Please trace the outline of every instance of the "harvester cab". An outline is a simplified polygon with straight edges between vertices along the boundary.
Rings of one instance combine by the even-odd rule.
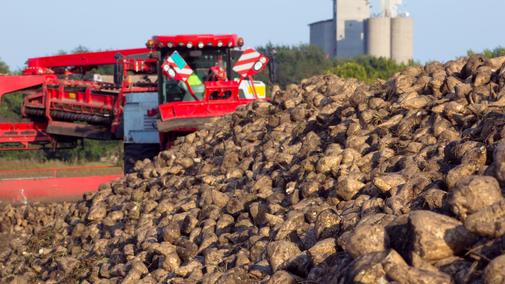
[[[4,93],[22,90],[29,90],[24,95],[22,110],[23,122],[0,121],[0,150],[20,150],[43,149],[28,146],[33,143],[48,144],[52,149],[64,142],[74,148],[77,140],[83,138],[106,140],[119,139],[124,141],[125,171],[129,171],[137,160],[151,158],[161,150],[169,148],[177,137],[195,131],[202,125],[235,110],[240,105],[265,97],[265,83],[252,80],[252,75],[259,73],[266,67],[268,59],[253,49],[248,48],[242,51],[243,40],[235,35],[180,35],[176,36],[154,36],[147,43],[145,48],[63,55],[35,58],[30,58],[22,76],[0,76],[0,99]],[[100,65],[114,65],[113,75],[97,74],[96,79],[84,80],[84,75]],[[83,76],[76,80],[73,75]]]
[[[265,98],[265,84],[260,81],[254,81],[251,76],[265,69],[268,59],[254,50],[249,48],[244,51],[234,50],[243,45],[243,40],[234,35],[215,36],[211,35],[194,35],[190,36],[155,36],[145,44],[150,50],[150,57],[156,57],[158,66],[157,93],[132,94],[126,98],[125,110],[125,164],[128,170],[132,161],[140,159],[146,155],[140,153],[148,151],[151,155],[171,146],[177,137],[196,131],[199,126],[235,110],[237,106],[258,99]],[[240,75],[234,77],[234,71]],[[233,61],[237,62],[232,69]],[[156,54],[152,53],[155,46]]]

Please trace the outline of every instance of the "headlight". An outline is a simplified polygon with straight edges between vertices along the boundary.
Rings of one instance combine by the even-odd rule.
[[[164,46],[162,42],[159,42],[158,44],[159,48],[163,48]]]
[[[163,68],[167,73],[170,68],[168,64],[164,64],[166,65],[163,65]]]
[[[218,47],[222,47],[223,43],[222,41],[218,41],[217,45]]]
[[[230,40],[227,45],[229,46],[227,47],[231,47],[233,44]]]
[[[193,46],[192,42],[188,42],[187,44],[187,48],[192,48]]]
[[[173,47],[173,43],[171,42],[167,42],[167,46],[168,48],[172,48]]]
[[[259,58],[261,59],[257,61],[253,66],[253,70],[256,72],[260,71],[263,67],[264,66],[264,62],[261,62],[266,60],[260,60],[263,58]]]
[[[203,42],[199,42],[198,45],[199,48],[203,48],[204,47],[204,43]]]
[[[182,47],[184,46],[184,43],[183,42],[179,42],[178,45]]]
[[[169,70],[167,71],[170,77],[174,78],[176,76],[176,72],[173,70],[175,69],[169,68]]]

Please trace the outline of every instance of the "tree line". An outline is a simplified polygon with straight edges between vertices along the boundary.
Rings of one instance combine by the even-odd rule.
[[[281,89],[290,84],[296,84],[305,78],[309,78],[315,75],[332,73],[343,78],[353,78],[370,83],[378,78],[386,80],[396,73],[401,71],[408,66],[416,66],[422,62],[410,60],[407,64],[398,64],[394,60],[382,57],[377,57],[366,55],[361,55],[351,58],[334,58],[330,60],[326,60],[326,53],[321,47],[307,44],[301,44],[297,46],[278,45],[274,47],[279,51],[275,59],[279,64],[279,82],[276,83]],[[505,48],[500,46],[494,49],[486,49],[480,53],[490,58],[504,56]],[[268,72],[264,72],[255,75],[255,79],[267,82],[272,85],[269,81]],[[266,54],[274,46],[270,43],[264,46],[260,46],[256,48],[261,53]],[[474,50],[468,50],[466,57],[475,54]],[[456,55],[455,59],[462,57]]]

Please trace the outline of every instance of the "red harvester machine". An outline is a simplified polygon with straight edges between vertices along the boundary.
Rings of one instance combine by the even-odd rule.
[[[53,56],[28,59],[28,65],[21,76],[0,76],[0,97],[6,93],[22,90],[24,95],[22,110],[23,120],[10,120],[0,117],[0,150],[62,149],[76,146],[81,138],[105,140],[124,140],[125,173],[132,168],[136,160],[153,157],[161,150],[169,148],[177,136],[192,132],[211,119],[235,111],[238,106],[265,97],[265,83],[252,80],[252,76],[264,70],[269,59],[252,49],[241,50],[244,41],[235,35],[180,35],[176,36],[153,36],[143,48]],[[83,76],[101,65],[114,65],[114,74],[108,81],[105,76],[95,75],[95,80],[72,80],[67,77]],[[238,59],[235,67],[231,67],[233,59]],[[240,75],[235,80],[233,70]]]

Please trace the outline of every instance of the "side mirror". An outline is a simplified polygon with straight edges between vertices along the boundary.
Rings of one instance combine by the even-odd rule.
[[[278,52],[276,48],[275,47],[271,48],[268,52],[268,56],[270,57],[274,57],[276,56]]]
[[[279,82],[278,81],[279,79],[278,64],[275,60],[275,55],[279,54],[278,53],[277,49],[274,47],[268,51],[268,56],[271,57],[272,57],[272,59],[268,64],[270,81],[273,83]]]
[[[114,84],[121,85],[123,82],[123,64],[121,63],[116,63],[114,66],[114,72],[113,74]]]
[[[270,81],[273,83],[275,83],[279,81],[278,63],[274,59],[268,62],[269,74]]]
[[[114,56],[113,58],[115,59],[117,63],[114,65],[114,69],[113,76],[114,84],[121,85],[123,82],[123,66],[122,62],[124,58],[124,57],[121,53],[117,52]]]
[[[240,57],[243,53],[243,51],[235,50],[231,50],[231,54],[230,55],[232,59],[236,59],[240,58]]]

